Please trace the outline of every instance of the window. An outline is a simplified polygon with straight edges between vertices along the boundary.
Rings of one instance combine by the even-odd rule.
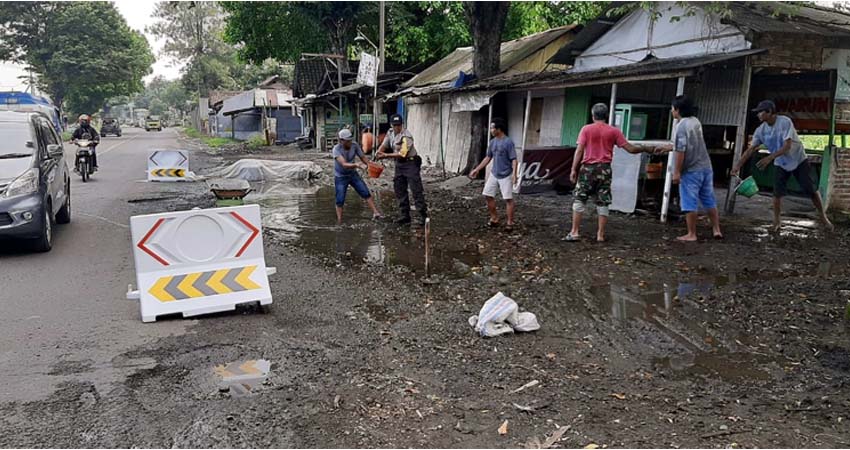
[[[43,118],[39,118],[39,124],[45,141],[45,145],[57,145],[60,143],[58,138],[52,125],[47,119]]]
[[[38,146],[33,140],[34,138],[30,133],[30,129],[27,122],[0,122],[0,143],[3,143],[0,147],[0,155],[15,153],[33,153]],[[26,144],[32,140],[32,148]]]

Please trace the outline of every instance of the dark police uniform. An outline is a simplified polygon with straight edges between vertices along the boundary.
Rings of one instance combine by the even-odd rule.
[[[418,155],[415,149],[412,135],[406,128],[397,134],[391,128],[387,133],[382,145],[385,153],[400,153],[406,140],[407,150],[406,158],[396,159],[396,167],[394,180],[394,191],[399,204],[401,222],[410,222],[410,200],[408,192],[408,186],[412,193],[416,208],[422,217],[420,223],[424,223],[427,213],[427,209],[421,177],[421,169],[422,159]]]

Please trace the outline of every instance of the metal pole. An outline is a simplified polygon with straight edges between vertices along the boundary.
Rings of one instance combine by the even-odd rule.
[[[672,185],[672,177],[675,160],[675,152],[671,152],[668,154],[667,167],[664,188],[661,216],[661,223],[666,223],[671,189]],[[685,77],[681,75],[678,79],[676,95],[683,95],[684,91]],[[675,131],[678,124],[678,120],[674,120],[670,135],[672,141],[675,135]]]
[[[528,130],[530,118],[530,113],[532,97],[531,90],[528,90],[527,93],[524,117],[522,140],[522,147],[519,155],[519,160],[518,164],[520,169],[516,188],[522,185],[524,170],[522,170],[523,164],[524,154],[527,144]]]
[[[489,139],[489,128],[492,123],[493,119],[493,97],[491,97],[489,104],[488,119],[488,123],[487,132],[485,132],[485,136]]]
[[[376,157],[378,146],[378,131],[380,127],[378,116],[379,107],[378,92],[378,74],[383,71],[383,56],[381,53],[381,59],[378,59],[379,53],[377,47],[375,55],[377,60],[374,88],[373,107],[373,128],[372,132],[373,136],[373,147],[372,152],[375,158]],[[381,2],[381,8],[382,16],[381,25],[383,31],[383,1]],[[382,30],[381,36],[382,48],[383,46],[383,32]]]
[[[343,101],[342,94],[339,94],[338,99],[338,108],[339,106],[338,113],[338,132],[342,127],[342,107]],[[342,72],[341,72],[343,60],[339,59],[337,62],[338,76],[338,89],[342,87]],[[342,56],[345,58],[345,55]]]
[[[443,175],[444,179],[446,176],[446,169],[445,154],[444,145],[443,128],[444,124],[443,117],[443,107],[442,94],[438,94],[439,121],[440,131],[440,152]]]
[[[385,69],[384,63],[385,55],[385,2],[380,0],[379,5],[379,16],[380,21],[379,26],[379,42],[380,50],[379,69],[379,73],[383,73]]]
[[[751,59],[748,57],[744,57],[744,71],[738,108],[739,114],[737,126],[733,159],[733,167],[739,162],[745,146],[747,136],[746,132],[747,110],[750,88],[752,69]],[[725,207],[725,212],[730,215],[734,212],[736,197],[734,190],[737,187],[734,178],[730,176],[730,183],[727,192],[727,199]]]
[[[612,83],[611,90],[610,98],[609,117],[609,125],[614,125],[615,111],[617,96],[617,83]]]

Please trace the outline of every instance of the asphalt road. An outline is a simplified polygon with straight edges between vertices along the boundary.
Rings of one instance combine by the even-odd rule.
[[[135,283],[129,225],[132,205],[127,201],[162,189],[162,185],[144,182],[148,149],[179,148],[176,130],[149,133],[137,128],[125,129],[123,137],[105,137],[98,149],[100,171],[86,184],[75,173],[72,179],[72,220],[70,224],[57,226],[53,250],[48,253],[33,253],[5,242],[0,249],[0,402],[42,400],[63,383],[82,377],[102,388],[119,381],[140,368],[152,365],[153,361],[118,356],[126,351],[165,336],[183,334],[194,321],[184,320],[161,323],[156,326],[145,325],[140,321],[138,303],[124,299],[128,284]],[[67,154],[72,156],[73,146],[66,145]]]

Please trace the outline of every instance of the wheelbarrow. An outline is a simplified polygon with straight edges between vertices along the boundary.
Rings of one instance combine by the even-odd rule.
[[[216,198],[216,206],[221,207],[236,206],[240,206],[244,204],[244,198],[252,189],[248,181],[241,179],[216,179],[208,181],[208,186]]]

